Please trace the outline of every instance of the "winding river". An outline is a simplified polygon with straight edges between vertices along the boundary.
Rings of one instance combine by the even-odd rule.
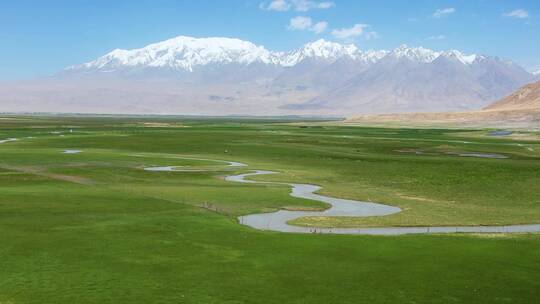
[[[390,235],[413,234],[446,233],[515,233],[540,232],[540,224],[493,226],[461,226],[403,227],[353,228],[323,228],[305,227],[289,225],[289,221],[302,217],[313,216],[348,216],[361,217],[390,215],[401,212],[401,208],[382,204],[337,198],[316,194],[321,187],[309,184],[255,181],[245,179],[248,177],[278,173],[271,171],[256,170],[249,173],[225,176],[226,181],[256,184],[270,184],[287,185],[291,187],[290,196],[328,203],[331,207],[322,211],[301,211],[279,210],[275,212],[246,215],[238,217],[239,223],[256,229],[282,232],[305,233],[354,234],[371,235]],[[147,167],[143,170],[157,172],[183,172],[214,171],[214,169],[192,169],[179,166],[161,166],[159,167]],[[224,163],[229,167],[246,167],[244,163],[230,161],[187,157],[174,157],[174,158],[217,162]],[[0,143],[4,143],[17,140],[16,138],[0,139]],[[83,152],[79,150],[67,150],[63,152],[69,154]]]
[[[245,178],[260,175],[274,174],[278,172],[259,170],[255,170],[251,172],[235,175],[229,175],[225,177],[225,181],[255,184],[267,184],[287,185],[291,187],[290,196],[328,203],[331,207],[322,211],[300,211],[280,210],[273,212],[247,215],[238,217],[239,223],[256,229],[282,232],[303,233],[357,234],[366,235],[390,235],[413,234],[446,233],[513,233],[540,232],[540,224],[496,226],[450,226],[428,227],[389,227],[367,228],[323,228],[305,227],[289,225],[289,221],[302,217],[311,216],[347,216],[362,217],[391,215],[402,211],[401,208],[377,203],[343,199],[316,194],[322,187],[308,184],[254,181]],[[143,169],[147,171],[182,172],[210,171],[206,169],[193,169],[176,166],[163,166],[161,167],[148,167]],[[210,161],[225,163],[230,167],[244,167],[248,165],[239,162],[183,157],[176,157],[182,159],[186,159]]]
[[[297,211],[281,210],[269,213],[254,214],[237,217],[240,223],[257,229],[284,232],[307,233],[357,234],[370,235],[390,235],[413,234],[442,233],[511,233],[540,232],[540,224],[496,226],[461,226],[403,227],[357,228],[323,228],[303,227],[290,225],[286,222],[305,216],[350,216],[361,217],[390,215],[401,211],[401,208],[376,203],[334,198],[314,193],[322,188],[318,186],[306,184],[262,182],[245,179],[246,177],[260,175],[277,173],[272,171],[257,171],[250,173],[226,176],[225,180],[235,182],[265,184],[277,184],[288,185],[292,187],[290,195],[294,197],[309,199],[329,203],[331,207],[323,211]]]
[[[201,169],[192,169],[179,166],[158,166],[156,167],[148,167],[144,168],[145,171],[164,172],[196,172],[213,171],[215,170]],[[228,167],[242,167],[247,166],[247,164],[231,161],[217,160],[200,158],[184,157],[173,157],[179,159],[193,160],[206,161],[211,161],[215,162],[226,163]],[[134,156],[139,156],[138,154]]]

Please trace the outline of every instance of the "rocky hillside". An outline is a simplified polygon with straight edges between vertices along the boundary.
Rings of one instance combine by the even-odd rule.
[[[540,108],[540,81],[526,85],[522,87],[518,90],[510,95],[492,104],[485,108],[487,110],[510,110],[525,109]]]

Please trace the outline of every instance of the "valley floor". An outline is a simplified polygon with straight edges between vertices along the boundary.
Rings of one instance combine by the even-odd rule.
[[[287,185],[242,184],[225,181],[224,176],[256,169],[280,172],[255,179],[321,185],[323,195],[399,206],[404,212],[378,217],[308,217],[296,220],[295,225],[338,227],[540,224],[540,142],[533,137],[512,138],[485,136],[485,130],[403,129],[298,124],[286,125],[252,120],[145,118],[8,117],[0,119],[0,140],[15,138],[0,145],[0,303],[359,303],[531,303],[540,297],[540,236],[536,234],[515,234],[368,236],[293,234],[260,231],[238,224],[236,216],[281,209],[322,209],[326,204],[290,196]],[[172,166],[194,170],[185,172],[147,171],[146,167]],[[247,163],[247,168],[216,163],[209,159]],[[501,155],[505,158],[484,157],[480,155]]]

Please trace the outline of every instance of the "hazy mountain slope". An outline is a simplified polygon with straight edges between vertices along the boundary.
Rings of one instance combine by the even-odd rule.
[[[495,127],[499,128],[506,127],[535,128],[540,128],[540,81],[522,87],[510,95],[492,104],[480,111],[456,112],[411,113],[395,114],[363,115],[359,115],[348,118],[345,123],[350,124],[387,124],[410,125],[441,125]]]
[[[304,89],[312,89],[320,91],[334,88],[339,86],[345,82],[350,78],[366,69],[369,65],[379,60],[387,53],[384,51],[370,51],[364,52],[358,49],[353,45],[343,45],[336,43],[319,40],[312,43],[308,43],[303,47],[283,55],[295,59],[296,64],[287,66],[279,76],[274,80],[273,85],[280,87],[294,87]],[[291,60],[282,60],[285,61],[293,61]]]
[[[483,107],[491,101],[502,97],[533,78],[530,74],[515,64],[503,62],[497,58],[479,57],[464,63],[462,59],[463,54],[452,52],[436,55],[430,54],[421,49],[415,53],[404,55],[399,53],[408,51],[403,46],[401,50],[396,50],[350,79],[343,85],[327,92],[305,103],[292,105],[288,108],[304,109],[337,108],[347,111],[359,113],[384,113],[430,111],[450,111],[476,109]]]

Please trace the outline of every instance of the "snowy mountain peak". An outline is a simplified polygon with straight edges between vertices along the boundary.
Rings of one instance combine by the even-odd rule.
[[[318,40],[307,44],[301,50],[307,55],[313,57],[331,58],[334,59],[344,55],[352,56],[359,50],[354,44],[344,45],[338,43],[327,41],[323,39]]]
[[[374,63],[378,61],[388,55],[391,52],[384,50],[370,50],[363,52],[359,51],[356,57],[356,59],[369,63]]]
[[[218,64],[234,63],[247,64],[258,62],[268,64],[273,63],[272,58],[272,54],[262,46],[258,46],[250,42],[232,38],[196,38],[184,36],[180,36],[171,39],[149,45],[139,49],[127,50],[117,49],[101,57],[96,60],[82,65],[85,69],[114,69],[124,67],[135,67],[140,66],[170,68],[192,71],[195,66],[200,66],[213,63]],[[79,67],[72,67],[73,70]]]
[[[390,55],[396,58],[406,58],[413,61],[417,61],[425,63],[431,62],[437,58],[441,53],[426,48],[420,47],[409,47],[404,44],[398,47],[391,52]]]
[[[466,55],[459,51],[455,50],[449,50],[444,52],[440,55],[447,57],[446,58],[454,59],[459,61],[464,64],[468,65],[472,64],[476,60],[477,56],[476,54]]]
[[[287,67],[293,66],[308,58],[316,59],[320,59],[328,61],[333,61],[342,57],[349,57],[354,59],[359,51],[357,47],[353,44],[345,45],[333,42],[327,41],[323,39],[319,39],[319,40],[305,44],[304,46],[296,50],[290,52],[279,54],[281,55],[280,64]]]
[[[534,72],[531,73],[536,76],[540,75],[540,69]]]
[[[426,63],[430,63],[441,56],[453,60],[457,60],[463,64],[468,65],[474,63],[478,56],[475,54],[467,55],[457,50],[450,50],[441,52],[421,47],[410,47],[405,44],[401,45],[390,53],[393,56],[397,58],[406,58],[412,61],[414,61]]]

